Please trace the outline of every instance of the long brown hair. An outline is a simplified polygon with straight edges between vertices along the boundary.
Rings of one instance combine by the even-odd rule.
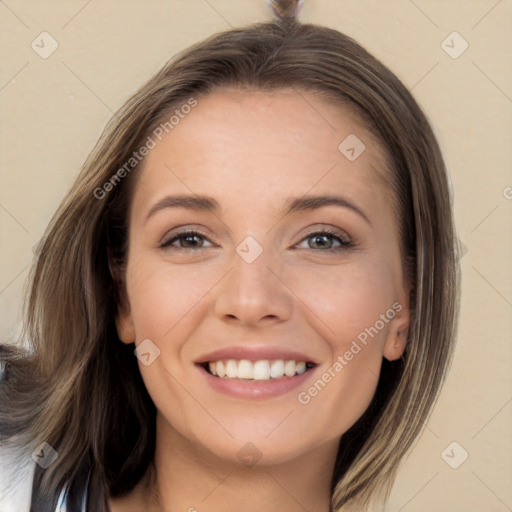
[[[54,510],[60,491],[68,488],[68,511],[78,510],[83,492],[88,491],[88,511],[107,510],[107,498],[130,492],[151,466],[155,447],[155,408],[145,388],[133,352],[133,346],[119,342],[113,320],[120,299],[127,244],[127,213],[140,164],[131,160],[159,125],[167,121],[175,110],[224,86],[270,90],[286,87],[315,92],[354,108],[387,152],[390,185],[400,227],[403,263],[415,285],[411,295],[412,319],[406,350],[401,360],[391,363],[384,360],[377,391],[367,411],[341,439],[332,484],[332,511],[348,510],[352,505],[363,511],[389,494],[400,460],[420,433],[435,402],[452,357],[458,306],[458,271],[448,178],[439,146],[423,111],[396,76],[352,39],[333,29],[285,20],[254,25],[217,34],[183,52],[147,82],[111,120],[48,227],[33,266],[23,337],[28,342],[28,350],[2,345],[0,351],[6,370],[0,389],[0,443],[31,450],[45,441],[58,452],[58,460],[46,469],[36,468],[32,497],[34,510]]]

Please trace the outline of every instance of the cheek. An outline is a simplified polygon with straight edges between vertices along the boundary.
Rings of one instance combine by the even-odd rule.
[[[227,271],[220,269],[210,268],[206,265],[198,265],[196,269],[173,266],[166,262],[156,261],[147,257],[138,260],[134,257],[132,267],[128,267],[127,282],[132,318],[135,328],[137,344],[148,338],[160,349],[160,356],[147,366],[139,362],[139,368],[147,390],[158,410],[164,413],[169,424],[183,435],[190,435],[190,425],[204,424],[210,417],[205,418],[204,411],[190,396],[187,390],[193,387],[187,380],[190,372],[191,362],[186,356],[187,341],[193,334],[194,329],[198,327],[205,315],[205,308],[208,303],[208,294]],[[216,425],[212,424],[210,428],[215,429]]]
[[[372,354],[362,352],[350,361],[343,358],[332,363],[323,373],[319,373],[315,380],[311,381],[309,387],[299,391],[298,400],[299,413],[304,420],[305,428],[320,432],[328,439],[338,437],[348,431],[364,413],[368,407],[376,391],[381,362],[381,358],[372,356]]]
[[[302,294],[307,297],[307,306],[317,315],[316,326],[321,329],[331,353],[331,359],[322,369],[316,389],[305,390],[306,394],[302,403],[316,400],[316,394],[324,396],[317,402],[323,402],[323,406],[332,407],[333,411],[342,406],[345,411],[354,411],[353,418],[354,422],[370,402],[376,388],[382,360],[382,348],[391,328],[391,320],[395,317],[393,286],[391,274],[385,265],[377,261],[361,261],[360,264],[334,270],[322,269],[322,275],[318,273],[310,279],[301,280],[304,287]]]
[[[396,316],[392,306],[394,302],[393,285],[389,269],[380,262],[361,259],[360,263],[344,267],[316,269],[315,273],[303,271],[301,280],[296,277],[297,295],[302,298],[307,307],[302,310],[315,313],[306,313],[315,331],[320,332],[330,351],[330,360],[322,364],[313,382],[299,391],[297,399],[304,419],[311,429],[320,427],[330,436],[340,435],[350,428],[365,411],[373,398],[377,386],[382,360],[382,347],[391,327],[390,321]]]
[[[325,432],[327,437],[335,437],[343,434],[361,417],[369,405],[376,391],[382,362],[382,348],[390,327],[388,323],[381,321],[379,316],[391,308],[390,294],[386,289],[385,279],[377,279],[377,275],[369,274],[354,275],[317,288],[310,298],[311,307],[320,318],[324,319],[329,328],[323,330],[330,352],[330,360],[323,364],[315,378],[307,387],[300,390],[297,398],[302,416],[309,423],[307,427]]]
[[[192,323],[202,309],[202,305],[206,302],[208,293],[221,278],[223,274],[217,270],[208,266],[199,266],[194,269],[190,268],[184,269],[177,266],[173,266],[166,262],[147,258],[134,263],[130,274],[130,269],[127,277],[128,293],[130,301],[131,313],[135,328],[137,341],[146,338],[154,339],[157,344],[159,340],[172,335],[171,331],[181,332],[187,324]]]
[[[306,271],[294,277],[292,282],[296,283],[297,295],[302,298],[310,310],[316,314],[316,324],[322,327],[322,333],[329,343],[334,358],[350,349],[353,340],[366,341],[365,358],[369,352],[379,351],[390,327],[389,322],[394,316],[392,308],[394,299],[392,275],[387,266],[381,262],[361,259],[357,264],[337,267],[316,268],[314,272]],[[382,320],[389,309],[392,313]],[[360,354],[357,359],[363,359]]]

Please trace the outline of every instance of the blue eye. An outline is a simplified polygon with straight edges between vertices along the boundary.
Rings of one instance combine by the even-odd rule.
[[[348,248],[353,246],[353,242],[347,238],[347,240],[330,231],[325,229],[320,231],[309,234],[304,240],[313,240],[313,244],[317,244],[317,247],[313,247],[311,243],[309,243],[307,248],[312,249],[324,251],[327,250],[338,250]],[[333,247],[333,242],[335,241],[339,243],[339,247]]]

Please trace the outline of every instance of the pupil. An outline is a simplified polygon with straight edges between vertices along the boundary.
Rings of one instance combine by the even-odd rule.
[[[195,241],[196,243],[198,239],[198,236],[196,235],[188,235],[185,237],[185,241],[186,245],[193,245],[191,246],[197,245],[193,242]]]
[[[320,247],[324,247],[329,244],[329,236],[327,235],[319,235],[314,238],[316,244],[322,246]]]

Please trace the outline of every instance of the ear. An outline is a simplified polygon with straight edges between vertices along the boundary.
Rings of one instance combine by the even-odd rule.
[[[131,316],[129,306],[118,304],[118,310],[115,317],[115,322],[118,336],[121,341],[126,344],[134,343],[135,339],[135,331],[133,322]]]
[[[391,308],[396,314],[390,322],[389,330],[383,349],[383,355],[387,360],[392,361],[400,358],[404,353],[406,346],[408,337],[410,322],[410,311],[409,300],[405,300],[401,302],[396,301]],[[406,298],[408,296],[404,294]]]
[[[121,265],[113,262],[109,257],[108,262],[109,270],[112,278],[115,300],[117,304],[117,310],[115,314],[115,324],[119,339],[125,344],[129,344],[135,342],[135,330],[131,315],[131,310],[127,295],[124,274]]]

